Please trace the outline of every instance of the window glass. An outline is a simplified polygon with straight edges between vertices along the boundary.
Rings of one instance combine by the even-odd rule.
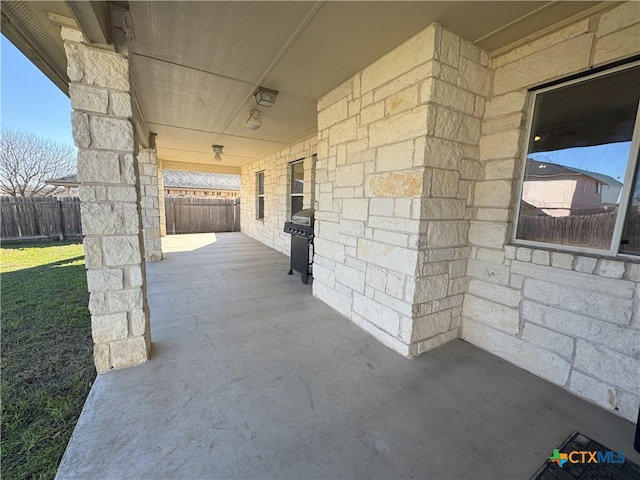
[[[534,112],[525,167],[516,239],[605,250],[612,249],[613,235],[625,181],[630,184],[631,180],[625,178],[628,164],[636,115],[640,96],[640,67],[633,68],[597,77],[537,94],[535,98]],[[631,218],[630,223],[638,221]]]
[[[257,210],[256,215],[257,219],[264,219],[264,204],[265,206],[264,197],[264,172],[260,172],[256,174],[257,191],[256,208]]]
[[[303,209],[304,198],[303,194],[304,188],[304,165],[303,161],[298,161],[290,164],[290,189],[291,193],[290,204],[290,214],[292,215]]]

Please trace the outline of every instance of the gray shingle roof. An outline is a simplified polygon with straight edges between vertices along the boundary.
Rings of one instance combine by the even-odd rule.
[[[173,170],[164,170],[163,174],[164,188],[191,188],[215,190],[231,190],[240,191],[240,176],[229,174],[207,173],[179,171]]]

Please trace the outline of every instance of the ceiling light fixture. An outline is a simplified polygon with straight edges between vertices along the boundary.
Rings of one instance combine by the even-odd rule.
[[[251,130],[256,130],[262,126],[262,122],[260,118],[260,112],[257,110],[253,110],[251,113],[249,118],[245,124],[246,127]]]
[[[255,99],[257,104],[263,106],[268,107],[272,106],[275,102],[276,97],[279,92],[276,90],[269,89],[261,86],[254,92]]]
[[[214,153],[214,155],[213,160],[217,162],[223,161],[222,160],[221,154],[224,147],[221,145],[212,145],[212,149]]]

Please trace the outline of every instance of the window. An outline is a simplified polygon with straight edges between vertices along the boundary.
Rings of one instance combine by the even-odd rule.
[[[515,236],[516,242],[538,246],[562,246],[572,250],[597,253],[623,254],[640,254],[640,181],[636,180],[640,123],[637,119],[640,96],[640,64],[629,65],[534,92],[533,112],[518,211],[518,220]]]
[[[304,182],[304,160],[300,160],[290,164],[290,214],[292,215],[303,209],[303,204],[304,196],[303,198]]]
[[[257,194],[256,196],[257,212],[256,219],[264,219],[264,172],[258,172],[256,175],[256,189]]]

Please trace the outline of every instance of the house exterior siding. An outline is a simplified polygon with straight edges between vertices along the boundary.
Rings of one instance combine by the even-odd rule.
[[[640,313],[639,264],[617,258],[592,257],[569,252],[518,246],[511,243],[515,214],[515,199],[518,193],[527,140],[530,88],[640,54],[639,4],[627,3],[578,22],[492,59],[493,81],[484,116],[480,144],[480,171],[475,190],[469,233],[471,251],[467,269],[469,284],[463,306],[462,338],[566,389],[634,422],[640,406]]]
[[[304,208],[312,208],[314,204],[315,193],[314,186],[314,156],[316,152],[317,138],[314,136],[282,150],[266,158],[243,167],[241,178],[241,231],[249,236],[286,255],[290,255],[290,236],[283,231],[284,223],[290,219],[291,214],[289,205],[290,201],[290,190],[289,167],[290,163],[299,160],[304,160]],[[264,172],[264,196],[265,200],[264,219],[257,219],[256,190],[256,176],[257,172]]]

